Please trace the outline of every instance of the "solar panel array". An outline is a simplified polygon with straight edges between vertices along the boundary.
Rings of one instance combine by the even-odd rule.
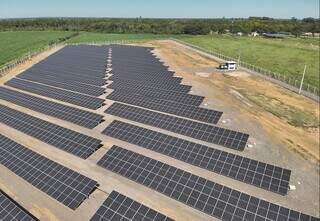
[[[67,82],[77,83],[78,82],[88,85],[100,87],[104,85],[105,85],[105,81],[102,80],[101,77],[96,77],[88,75],[82,75],[77,73],[79,72],[72,70],[65,70],[59,69],[59,73],[55,71],[49,67],[36,67],[38,68],[31,67],[31,68],[27,70],[19,75],[17,76],[27,75],[31,70],[33,74],[37,74],[42,78],[54,79],[58,81],[62,81],[60,80],[62,79]]]
[[[46,84],[51,86],[60,88],[76,92],[93,96],[99,96],[103,94],[104,92],[104,88],[91,85],[80,82],[74,81],[69,81],[62,78],[60,78],[56,79],[45,76],[40,75],[33,73],[24,73],[18,76],[19,78],[37,82],[37,83]]]
[[[4,106],[0,104],[0,122],[1,122],[22,132],[38,139],[44,142],[75,155],[85,159],[87,158],[98,149],[101,147],[101,140],[91,137],[57,125],[40,119]]]
[[[214,126],[172,116],[128,105],[114,102],[105,112],[106,113],[141,123],[153,126],[184,135],[197,139],[206,141],[212,143],[221,145],[229,148],[242,151],[245,148],[249,135],[244,133],[234,131]]]
[[[57,163],[23,146],[0,134],[0,164],[1,164],[26,181],[58,201],[72,209],[76,209],[89,195],[97,186],[97,182]]]
[[[153,97],[161,99],[168,100],[176,102],[185,104],[198,106],[199,105],[203,102],[204,97],[200,96],[182,93],[180,93],[173,91],[164,90],[147,87],[142,86],[138,85],[124,84],[111,84],[111,85],[107,87],[110,88],[126,92],[130,94],[132,93],[142,95],[142,96]]]
[[[10,197],[6,194],[0,189],[0,220],[5,221],[34,221],[39,220],[32,215],[26,210],[22,207]]]
[[[287,194],[291,171],[289,170],[278,167],[240,156],[202,145],[147,129],[119,121],[114,121],[102,132],[106,135],[143,147],[191,164],[243,182],[251,184],[283,195]]]
[[[151,53],[151,48],[115,45],[107,46],[83,46],[67,46],[5,83],[8,87],[0,87],[0,98],[20,106],[92,129],[102,121],[102,115],[87,111],[29,94],[34,94],[94,110],[104,105],[104,99],[97,98],[105,93],[104,85],[113,81],[106,87],[115,90],[105,98],[122,103],[115,102],[104,112],[109,114],[229,148],[243,151],[250,135],[211,125],[219,122],[223,112],[200,107],[205,97],[189,94],[191,86],[182,84],[182,78],[174,76],[173,72]],[[302,220],[313,221],[319,219],[266,201],[216,183],[156,160],[113,145],[97,164],[102,167],[161,193],[207,214],[223,220],[282,220],[291,221]],[[111,123],[102,133],[109,136],[162,154],[224,176],[284,195],[288,192],[291,171],[286,169],[223,151],[116,120]],[[40,190],[72,209],[76,209],[90,194],[98,186],[97,182],[57,163],[25,147],[0,134],[0,163],[14,173]],[[101,140],[79,133],[10,108],[0,105],[0,122],[65,151],[85,159],[101,147]],[[90,220],[172,220],[172,219],[125,196],[118,192],[113,191]],[[33,220],[31,215],[0,191],[0,219],[12,220],[12,213],[20,220]],[[29,92],[28,94],[8,88],[10,87]]]
[[[136,201],[135,201],[128,197],[116,191],[112,191],[108,197],[102,205],[91,219],[91,221],[120,221],[118,220],[127,221],[133,220],[142,221],[174,221],[170,218]]]
[[[94,97],[83,94],[76,93],[71,91],[61,89],[37,83],[16,78],[15,78],[5,83],[5,85],[18,89],[37,94],[42,96],[51,98],[69,103],[77,105],[83,107],[91,109],[97,109],[104,105],[103,104],[104,100],[99,98]]]
[[[123,72],[119,71],[115,72],[117,75],[113,77],[114,76],[110,77],[111,82],[112,81],[116,81],[118,79],[128,79],[142,81],[147,81],[152,83],[156,83],[159,81],[165,81],[169,82],[167,84],[171,85],[180,84],[181,82],[181,78],[179,78],[171,76],[166,76],[164,77],[160,75],[156,76],[155,77],[154,73],[144,73],[146,72],[141,73],[137,73],[131,72],[133,70],[128,70],[127,72]],[[121,74],[121,75],[118,74],[122,73]]]
[[[113,75],[107,79],[114,82],[108,87],[116,90],[105,98],[142,107],[168,113],[209,123],[217,123],[223,113],[221,112],[199,107],[205,97],[195,95],[187,94],[191,87],[186,85],[181,84],[182,78],[174,76],[172,71],[168,71],[168,67],[164,66],[162,62],[151,53],[150,49],[146,48],[118,46],[112,46],[112,70],[109,72]]]
[[[311,221],[319,219],[266,201],[219,184],[203,178],[161,162],[122,148],[114,145],[102,158],[97,164],[102,167],[161,193],[171,198],[179,201],[200,211],[223,220],[286,220],[304,220]]]
[[[107,46],[88,46],[83,45],[79,46],[67,46],[55,53],[51,55],[46,59],[38,63],[23,73],[18,76],[22,78],[28,76],[39,77],[39,79],[43,77],[50,77],[57,80],[64,80],[62,82],[67,79],[80,83],[86,82],[87,80],[91,82],[90,84],[97,86],[101,86],[101,82],[105,75],[105,62],[107,58]]]
[[[89,128],[93,128],[99,124],[102,120],[104,116],[94,113],[90,112],[69,106],[61,104],[41,98],[23,93],[6,88],[0,86],[0,98],[7,101],[30,109],[51,116],[71,122],[81,126]]]
[[[161,84],[153,83],[149,82],[146,84],[141,85],[141,82],[137,80],[128,79],[124,78],[117,78],[114,76],[108,78],[111,82],[112,78],[114,80],[110,88],[114,88],[120,85],[122,86],[126,84],[131,86],[134,87],[141,86],[145,88],[159,89],[162,90],[172,91],[180,93],[185,93],[185,94],[189,92],[191,88],[191,86],[187,85],[179,85],[164,83],[160,85]]]
[[[196,120],[209,123],[217,123],[222,115],[222,112],[212,110],[190,105],[186,105],[166,100],[163,100],[155,98],[145,97],[147,96],[134,95],[117,91],[115,91],[106,97],[108,99],[146,108],[171,114]]]
[[[107,58],[107,47],[89,46],[67,46],[51,55],[46,59],[36,64],[13,79],[5,83],[8,86],[58,100],[94,110],[103,106],[104,99],[97,98],[102,95],[105,89],[101,87],[106,83],[104,79],[105,75],[105,62]]]

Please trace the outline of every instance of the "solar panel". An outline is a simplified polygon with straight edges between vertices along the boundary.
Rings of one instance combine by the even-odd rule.
[[[176,102],[185,104],[198,106],[203,102],[204,98],[205,97],[195,95],[180,93],[175,92],[173,91],[169,91],[157,89],[154,89],[141,86],[129,85],[121,85],[115,86],[111,84],[111,85],[107,87],[115,90],[119,90],[121,92],[133,94],[138,94],[144,96],[150,97],[154,97],[160,99],[168,100]]]
[[[73,70],[74,71],[69,71],[61,70],[57,73],[58,72],[54,69],[49,69],[46,67],[42,67],[36,66],[38,67],[33,66],[33,67],[22,73],[21,75],[23,75],[32,71],[33,74],[38,74],[53,79],[64,79],[68,81],[79,82],[95,86],[101,86],[105,85],[105,82],[101,80],[103,79],[100,77],[91,77],[79,74]]]
[[[159,111],[176,115],[204,122],[211,123],[217,123],[222,115],[222,112],[217,111],[203,108],[190,105],[186,105],[166,100],[137,95],[133,95],[128,93],[122,93],[118,91],[114,91],[106,97],[108,99],[121,102],[130,104],[150,109]]]
[[[102,120],[104,116],[94,113],[90,112],[69,106],[61,104],[23,93],[6,88],[0,86],[0,98],[7,101],[30,109],[38,112],[71,122],[81,126],[89,128],[93,128],[97,126]]]
[[[51,71],[56,70],[55,74],[60,74],[64,72],[70,72],[71,76],[76,75],[90,79],[99,77],[100,78],[104,76],[105,67],[106,67],[105,63],[106,57],[100,56],[91,60],[87,57],[79,57],[79,60],[75,60],[75,58],[70,58],[70,56],[74,57],[74,55],[60,55],[56,58],[50,57],[47,59],[43,60],[43,62],[37,64],[30,69],[32,70],[45,69]],[[79,53],[84,53],[83,51]],[[58,57],[63,57],[62,59]]]
[[[287,194],[290,178],[291,172],[292,171],[275,166],[237,155],[185,140],[157,132],[130,124],[119,121],[113,121],[102,133],[109,136],[149,149],[185,162],[234,179],[283,195]]]
[[[123,220],[152,221],[172,221],[174,220],[134,200],[116,191],[112,191],[108,197],[101,206],[91,219],[91,221],[100,221],[115,220],[113,221]]]
[[[249,136],[250,135],[214,126],[172,116],[128,105],[119,103],[114,103],[104,112],[106,113],[141,123],[153,126],[177,133],[201,140],[216,144],[233,149],[242,151],[245,147]]]
[[[6,194],[0,189],[0,220],[5,221],[14,221],[12,220],[21,221],[37,221],[38,219],[36,218],[25,209],[21,206],[19,204]]]
[[[115,71],[113,68],[112,74],[116,77],[111,77],[110,80],[118,78],[123,78],[141,81],[151,82],[155,83],[164,82],[169,82],[172,84],[180,84],[181,80],[181,78],[169,76],[157,75],[149,73],[144,74],[142,73],[133,73],[129,71],[127,72],[121,72]]]
[[[97,109],[104,105],[103,104],[104,100],[99,98],[94,97],[69,91],[56,88],[28,81],[23,80],[16,78],[14,78],[4,84],[21,90],[22,90],[37,94],[43,96],[66,102],[73,104],[91,109]]]
[[[25,74],[21,75],[16,76],[20,78],[20,79],[24,79],[51,86],[68,90],[73,91],[80,93],[97,97],[103,94],[105,90],[104,88],[99,87],[86,84],[79,82],[69,81],[62,78],[54,79],[46,77],[41,76],[43,75],[33,74]]]
[[[105,64],[105,60],[107,57],[107,51],[108,47],[102,46],[103,47],[97,46],[80,46],[67,46],[62,49],[51,55],[46,59],[36,64],[34,67],[45,66],[50,66],[58,71],[63,68],[67,67],[71,69],[80,70],[84,70],[91,72],[87,73],[91,75],[96,73],[97,70],[99,74],[99,72],[103,68]],[[59,66],[59,64],[64,64],[63,66]],[[91,71],[93,70],[92,69],[95,69],[96,71]]]
[[[180,85],[182,84],[177,85],[173,84],[169,84],[168,82],[163,82],[160,84],[147,82],[143,82],[143,85],[144,87],[161,89],[166,90],[175,91],[181,93],[187,93],[190,91],[191,87],[192,86],[186,85]],[[118,85],[129,84],[137,86],[142,86],[141,81],[134,80],[123,78],[118,78],[114,76],[113,75],[111,79],[109,77],[109,80],[114,79],[113,80],[112,86]]]
[[[320,219],[274,204],[266,201],[208,180],[185,171],[161,162],[144,156],[117,146],[114,146],[99,160],[98,165],[113,172],[130,179],[136,182],[159,192],[207,214],[223,220],[306,220],[310,221]]]
[[[0,163],[17,175],[32,185],[68,207],[75,210],[89,195],[97,187],[97,182],[57,163],[23,146],[0,134]]]
[[[4,106],[0,104],[0,122],[1,122],[22,132],[38,139],[53,146],[82,158],[86,159],[93,153],[102,146],[101,141],[97,139],[57,125],[40,119]]]

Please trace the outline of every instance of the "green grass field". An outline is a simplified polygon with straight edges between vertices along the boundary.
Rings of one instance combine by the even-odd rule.
[[[213,35],[207,36],[173,36],[187,42],[201,47],[207,49],[216,51],[228,56],[237,58],[240,53],[242,61],[252,64],[277,73],[284,74],[294,79],[300,80],[305,63],[307,66],[307,70],[305,80],[306,83],[319,88],[319,39],[298,39],[294,38],[284,39],[274,39],[256,38]],[[26,31],[24,32],[0,32],[0,66],[12,60],[16,59],[33,50],[43,47],[53,41],[70,36],[73,32],[43,31]],[[172,36],[166,35],[142,34],[115,34],[97,33],[81,32],[80,34],[66,41],[68,43],[101,43],[109,41],[126,40],[131,40],[135,42],[143,42],[158,39],[165,39]]]
[[[131,40],[137,42],[141,42],[158,39],[164,39],[169,37],[168,35],[164,35],[146,34],[117,34],[97,33],[82,32],[77,36],[68,40],[67,42],[70,43],[87,43],[94,42],[101,43],[109,41],[127,40]]]
[[[51,42],[58,41],[59,39],[64,38],[71,35],[73,33],[69,32],[47,31],[25,31],[21,32],[0,32],[0,67],[7,63],[11,61],[19,58],[23,56],[29,52],[29,51],[33,51],[41,48],[47,45]]]
[[[300,80],[302,76],[305,63],[307,66],[307,70],[305,78],[305,83],[309,83],[311,85],[319,88],[319,39],[297,39],[293,38],[285,39],[268,39],[262,38],[240,37],[215,35],[209,36],[199,36],[189,37],[191,36],[180,37],[179,39],[206,49],[213,50],[228,56],[236,58],[240,55],[242,61],[252,64],[277,73],[283,74],[294,79]]]

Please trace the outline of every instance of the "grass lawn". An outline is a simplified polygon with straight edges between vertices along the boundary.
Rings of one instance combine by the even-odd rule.
[[[0,67],[7,63],[11,61],[19,58],[31,51],[41,48],[47,45],[51,42],[58,41],[59,39],[64,38],[71,35],[73,33],[71,32],[47,31],[23,31],[19,32],[0,32]]]
[[[169,36],[170,35],[165,35],[145,34],[118,34],[98,33],[82,32],[77,36],[68,40],[67,42],[70,43],[77,43],[104,42],[108,41],[127,40],[132,40],[141,42],[151,40],[168,38]]]
[[[240,53],[242,61],[270,70],[274,72],[284,74],[294,79],[300,80],[305,63],[307,65],[307,70],[304,82],[319,88],[319,39],[297,39],[293,38],[285,39],[271,39],[215,35],[199,36],[192,36],[180,35],[175,37],[187,42],[201,47],[207,49],[216,51],[228,56],[237,58]],[[24,31],[22,32],[0,32],[0,66],[10,61],[18,58],[31,51],[45,46],[52,42],[71,35],[73,32],[45,31]],[[139,34],[117,34],[99,33],[81,32],[78,36],[68,39],[66,43],[80,43],[101,42],[123,40],[131,40],[141,42],[158,39],[168,39],[171,35]]]
[[[304,65],[307,64],[307,70],[305,78],[305,83],[309,83],[311,85],[319,88],[319,39],[297,39],[293,38],[287,39],[269,39],[261,38],[241,37],[216,35],[208,36],[181,36],[179,39],[206,49],[213,50],[228,56],[237,58],[240,55],[242,61],[258,66],[277,73],[284,74],[294,79],[300,80],[303,72]]]

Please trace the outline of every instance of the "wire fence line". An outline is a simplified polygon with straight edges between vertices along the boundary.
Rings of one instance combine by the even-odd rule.
[[[98,46],[114,44],[127,44],[136,43],[139,41],[137,40],[110,40],[108,41],[94,41],[84,42],[70,43],[66,43],[66,45],[91,45]]]
[[[169,38],[154,38],[150,39],[136,39],[120,40],[116,40],[98,41],[90,41],[86,42],[70,43],[66,43],[66,45],[94,45],[99,46],[104,45],[117,44],[122,45],[129,44],[140,43],[153,40],[166,40]]]
[[[70,35],[63,38],[59,38],[59,39],[51,41],[46,45],[42,47],[32,50],[16,59],[13,60],[5,64],[0,66],[0,77],[4,76],[6,74],[11,70],[17,66],[26,62],[30,60],[34,57],[48,50],[50,50],[59,46],[63,46],[64,45],[63,43],[67,40],[77,36],[80,33],[74,33]]]
[[[197,50],[208,54],[218,58],[225,61],[230,60],[237,61],[239,66],[248,70],[252,72],[255,72],[263,76],[267,76],[267,79],[272,79],[277,80],[272,82],[278,83],[281,82],[281,86],[285,86],[287,88],[296,92],[299,92],[300,82],[300,80],[292,78],[289,77],[283,74],[273,72],[269,70],[250,64],[237,59],[237,58],[230,57],[217,52],[213,50],[208,50],[203,48],[186,42],[178,39],[172,38],[170,39],[173,40],[177,42],[190,47]],[[319,88],[318,88],[306,83],[302,84],[302,89],[301,94],[302,94],[312,99],[319,100]]]
[[[52,43],[52,44],[30,51],[19,58],[11,61],[0,67],[0,77],[4,76],[6,74],[11,70],[17,66],[25,63],[28,61],[29,61],[34,57],[48,50],[50,50],[59,46],[63,46],[63,44],[61,43]]]

